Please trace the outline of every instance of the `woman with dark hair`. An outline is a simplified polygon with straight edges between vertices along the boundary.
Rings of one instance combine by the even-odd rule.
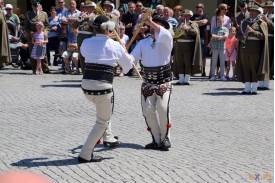
[[[217,26],[217,17],[220,16],[222,17],[224,22],[223,21],[223,26],[227,28],[228,29],[230,29],[232,25],[231,19],[226,14],[228,10],[228,5],[223,3],[221,3],[220,5],[219,3],[218,9],[216,11],[216,15],[212,17],[211,22],[211,33]]]
[[[49,22],[50,28],[48,33],[48,37],[47,52],[48,64],[51,65],[50,60],[50,51],[54,50],[56,55],[57,54],[59,53],[59,46],[60,42],[59,37],[61,33],[61,21],[57,14],[56,9],[55,7],[52,7],[50,12],[51,16],[49,18]]]
[[[232,26],[232,22],[229,16],[226,15],[227,12],[229,7],[228,6],[227,4],[223,3],[221,3],[216,10],[216,15],[212,17],[211,22],[211,35],[213,31],[218,27],[217,24],[218,20],[217,22],[217,17],[221,17],[223,21],[222,27],[226,27],[229,31]],[[217,70],[216,68],[217,73],[215,74],[219,75],[220,59],[218,56],[217,65]],[[226,67],[228,66],[226,65],[225,65]],[[211,61],[212,63],[212,60]],[[210,72],[211,74],[211,71]]]

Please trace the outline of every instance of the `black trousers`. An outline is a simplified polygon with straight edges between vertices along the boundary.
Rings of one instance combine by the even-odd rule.
[[[59,52],[60,41],[59,37],[50,37],[52,38],[48,38],[47,51],[47,57],[49,64],[50,62],[50,51],[55,51],[55,54],[58,54]]]

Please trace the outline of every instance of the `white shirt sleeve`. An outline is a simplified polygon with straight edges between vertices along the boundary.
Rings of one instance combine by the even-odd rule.
[[[129,72],[129,70],[133,68],[133,63],[134,59],[131,55],[126,52],[126,51],[118,42],[114,41],[115,42],[114,47],[116,51],[116,55],[118,58],[118,62],[119,64],[122,68],[123,69],[123,73],[125,73],[125,74]]]
[[[138,61],[141,60],[142,60],[142,56],[141,45],[142,41],[139,41],[136,45],[134,49],[132,50],[131,54],[134,58],[134,62],[136,65]]]
[[[225,36],[228,37],[229,33],[229,32],[228,28],[225,28]]]
[[[81,45],[80,50],[80,51],[83,57],[86,58],[87,56],[87,50],[86,45],[86,41],[85,39]]]
[[[170,31],[161,26],[160,29],[160,31],[159,32],[155,34],[156,42],[160,43],[166,47],[170,48],[169,49],[173,47],[173,40],[172,35]]]
[[[155,34],[156,40],[157,42],[164,43],[166,44],[171,42],[173,40],[172,35],[170,31],[161,26],[160,29],[160,31],[159,32]]]

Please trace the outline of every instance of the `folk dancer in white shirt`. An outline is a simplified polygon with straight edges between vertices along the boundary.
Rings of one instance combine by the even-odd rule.
[[[112,114],[114,101],[113,84],[112,86],[114,75],[114,68],[117,64],[117,60],[122,69],[125,74],[133,67],[134,58],[128,54],[122,46],[117,42],[108,37],[109,32],[114,30],[115,24],[105,16],[99,16],[93,21],[93,26],[96,33],[96,36],[84,40],[80,48],[81,53],[85,59],[85,70],[82,81],[82,88],[84,93],[88,100],[92,101],[96,107],[96,123],[90,133],[79,155],[78,160],[80,163],[91,162],[97,162],[102,160],[102,157],[97,157],[93,156],[93,151],[97,142],[104,134],[106,130],[110,130],[110,119]],[[110,144],[112,142],[116,145],[118,144],[117,140],[112,136],[108,139]]]
[[[144,81],[141,87],[141,102],[143,114],[149,131],[151,133],[153,141],[145,146],[145,149],[151,149],[168,151],[171,146],[170,141],[170,129],[171,125],[169,115],[169,103],[172,86],[171,85],[172,75],[170,61],[171,53],[173,46],[173,38],[169,30],[169,23],[160,17],[154,17],[152,20],[151,16],[145,23],[150,26],[151,36],[144,39],[139,42],[134,49],[131,54],[135,57],[135,61],[141,61],[144,73],[143,77]]]

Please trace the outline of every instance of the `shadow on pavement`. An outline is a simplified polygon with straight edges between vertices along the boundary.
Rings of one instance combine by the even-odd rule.
[[[82,82],[82,80],[62,80],[60,81],[52,81],[56,83],[63,82]]]
[[[119,146],[115,147],[115,149],[127,148],[131,149],[140,150],[144,150],[144,146],[138,144],[126,143],[121,143]],[[114,149],[114,148],[110,148],[106,147],[102,144],[100,144],[95,147],[98,147],[101,149],[95,149],[95,152],[108,151]]]
[[[138,144],[128,143],[121,143],[119,146],[115,147],[116,149],[123,148],[135,149],[136,150],[144,149],[144,146]],[[97,144],[95,149],[94,152],[108,151],[114,149],[114,148],[105,147],[103,144]],[[69,149],[69,151],[73,154],[81,153],[80,152],[80,151],[83,146],[84,145],[79,145],[79,146],[72,149]]]
[[[34,75],[31,73],[23,73],[9,72],[0,72],[0,74],[13,75]]]
[[[77,159],[78,158],[61,159],[57,160],[53,160],[45,161],[49,158],[31,158],[29,159],[24,159],[19,161],[15,163],[12,163],[11,166],[22,167],[29,167],[27,168],[35,167],[52,166],[62,166],[75,165],[80,164]],[[103,158],[103,160],[110,159],[114,159],[110,157],[108,158]]]
[[[227,92],[220,92],[210,93],[212,92],[207,93],[203,93],[203,95],[218,96],[233,96],[244,95],[240,92],[234,92],[230,91],[232,92],[229,91]]]
[[[228,90],[241,91],[244,89],[242,88],[219,88],[215,90],[225,91],[223,90]]]
[[[194,76],[196,77],[192,76],[190,79],[190,81],[205,81],[209,80],[209,77],[204,77]]]
[[[68,88],[66,87],[71,88],[80,88],[81,86],[81,84],[66,84],[56,85],[51,84],[47,85],[41,85],[42,88],[55,87]]]

